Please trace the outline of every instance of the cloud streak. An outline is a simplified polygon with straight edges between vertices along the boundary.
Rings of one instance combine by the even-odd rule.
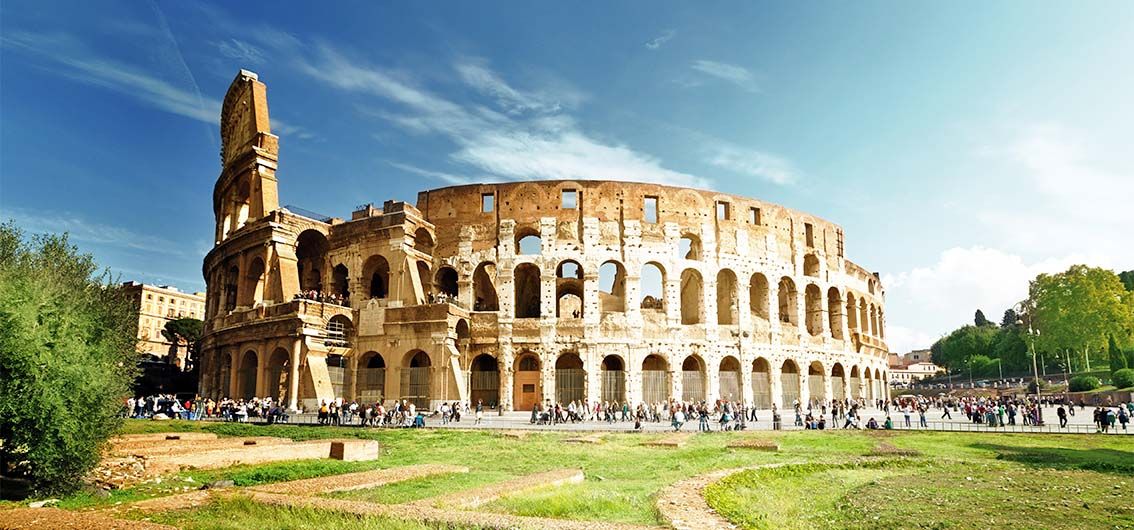
[[[185,246],[165,238],[137,232],[124,228],[91,221],[71,212],[33,212],[18,208],[5,208],[0,218],[10,218],[25,231],[36,234],[57,234],[68,233],[72,240],[90,244],[161,254],[178,257],[200,257],[187,250]]]
[[[656,37],[645,43],[646,49],[655,50],[660,49],[663,45],[672,39],[676,34],[674,30],[670,29],[664,31]]]
[[[759,90],[754,74],[747,69],[741,66],[716,61],[701,59],[693,62],[691,68],[696,71],[709,76],[731,83],[744,90],[750,92],[758,92]]]

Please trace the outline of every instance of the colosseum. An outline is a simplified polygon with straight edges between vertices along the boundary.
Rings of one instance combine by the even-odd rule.
[[[278,137],[271,133],[265,86],[252,72],[241,71],[229,89],[222,106],[222,170],[214,189],[215,244],[203,262],[208,304],[201,358],[200,393],[213,397],[274,396],[293,409],[335,399],[390,402],[403,399],[431,409],[446,401],[480,402],[507,410],[525,410],[551,402],[589,401],[742,400],[762,408],[851,398],[868,402],[888,396],[883,289],[878,277],[844,257],[844,232],[838,225],[795,210],[747,197],[653,184],[609,181],[541,181],[462,185],[419,192],[415,205],[395,201],[357,207],[346,220],[279,206],[277,190]]]

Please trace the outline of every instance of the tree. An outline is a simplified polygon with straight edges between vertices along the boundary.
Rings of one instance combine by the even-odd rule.
[[[1123,351],[1118,346],[1113,336],[1109,337],[1108,352],[1110,367],[1110,371],[1113,373],[1119,370],[1132,367],[1127,364],[1127,360]]]
[[[986,326],[982,327],[968,325],[959,328],[940,340],[932,347],[934,362],[939,363],[955,371],[963,369],[968,370],[967,364],[971,358],[977,355],[989,356],[999,328]]]
[[[104,442],[121,425],[119,415],[137,371],[136,333],[138,314],[129,294],[117,286],[105,272],[101,272],[91,256],[79,253],[65,236],[44,235],[26,239],[14,223],[0,224],[0,462],[6,474],[27,477],[38,492],[57,492],[76,488],[87,471],[98,462]]]
[[[1118,274],[1120,280],[1127,291],[1134,291],[1134,270],[1129,271],[1125,271]]]
[[[188,352],[185,369],[195,366],[199,351],[199,342],[202,335],[203,321],[193,318],[186,317],[168,321],[161,333],[165,339],[172,343],[171,357],[176,359],[176,352],[178,345],[185,342]]]
[[[1041,273],[1031,282],[1029,290],[1029,317],[1034,318],[1033,326],[1040,332],[1036,339],[1037,346],[1048,351],[1072,350],[1084,359],[1085,368],[1090,370],[1090,352],[1106,351],[1108,337],[1114,336],[1122,343],[1129,343],[1134,322],[1134,295],[1124,289],[1116,274],[1108,270],[1075,264],[1065,272],[1051,275]]]
[[[979,327],[988,326],[993,324],[987,319],[982,310],[978,309],[975,311],[974,324]]]
[[[1021,319],[1014,309],[1010,308],[1004,312],[1000,326],[1003,328],[1015,328],[1017,325],[1017,321]]]

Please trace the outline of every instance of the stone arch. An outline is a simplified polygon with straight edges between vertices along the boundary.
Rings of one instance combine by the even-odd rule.
[[[750,299],[750,310],[753,316],[765,321],[769,321],[769,284],[766,276],[761,273],[754,273],[750,279],[749,291]]]
[[[494,262],[486,261],[479,264],[475,270],[473,276],[474,310],[479,311],[499,311],[499,302],[495,285],[496,271],[496,266]]]
[[[805,289],[804,297],[805,301],[806,327],[807,331],[813,336],[818,336],[822,334],[824,317],[822,303],[822,293],[819,287],[814,284],[808,284]]]
[[[299,289],[304,292],[312,291],[323,292],[323,279],[322,274],[326,267],[326,261],[329,244],[325,235],[317,230],[310,229],[302,231],[297,238],[295,252],[297,263]]]
[[[849,380],[850,386],[850,398],[856,400],[860,399],[862,386],[862,381],[860,369],[857,365],[851,367]]]
[[[263,258],[256,256],[249,264],[246,268],[243,280],[243,284],[239,289],[243,300],[238,304],[242,306],[253,306],[264,301],[264,292],[266,273],[266,268]]]
[[[458,341],[467,340],[471,338],[471,332],[469,323],[467,319],[461,317],[456,323],[454,327],[455,334]]]
[[[556,266],[556,318],[581,318],[584,312],[583,297],[583,269],[577,261],[571,260],[564,260]]]
[[[542,240],[538,230],[529,227],[521,228],[516,231],[515,247],[517,255],[538,255],[542,253]]]
[[[706,392],[707,388],[705,363],[698,354],[691,354],[684,359],[682,363],[682,401],[687,402],[699,402],[707,399]]]
[[[267,397],[273,398],[277,403],[286,402],[288,389],[288,380],[289,374],[290,356],[287,350],[281,347],[277,347],[273,352],[269,358],[267,366],[267,382],[266,387]]]
[[[348,315],[333,315],[325,324],[324,345],[331,347],[348,347],[350,338],[352,334],[353,323]]]
[[[440,266],[435,276],[434,282],[438,293],[446,295],[452,299],[456,299],[459,295],[458,276],[457,270],[450,266]]]
[[[798,317],[798,295],[794,281],[789,277],[785,276],[780,279],[778,289],[778,303],[779,311],[778,315],[780,322],[795,326],[799,326]]]
[[[741,366],[739,361],[735,356],[727,355],[722,358],[718,368],[719,384],[719,398],[723,400],[732,401],[740,401],[742,397],[740,381]]]
[[[431,255],[433,254],[435,243],[432,234],[424,227],[419,227],[414,234],[414,248],[426,254]]]
[[[624,360],[620,355],[612,354],[604,357],[600,364],[601,385],[600,390],[600,400],[604,402],[622,403],[627,401],[626,396],[626,388],[625,384],[626,368]]]
[[[218,389],[218,394],[214,397],[221,398],[236,397],[232,390],[233,355],[229,352],[222,352],[220,355],[219,369],[217,373]]]
[[[751,379],[751,383],[753,391],[753,406],[758,409],[770,409],[772,405],[771,378],[770,364],[764,357],[758,357],[752,362]]]
[[[539,318],[541,313],[540,303],[541,299],[541,274],[538,266],[530,263],[522,263],[515,268],[514,275],[514,292],[515,318]]]
[[[820,276],[820,259],[813,253],[808,253],[804,258],[804,275],[817,278]]]
[[[844,318],[843,310],[844,306],[841,299],[841,295],[837,287],[830,287],[827,294],[828,320],[828,324],[832,337],[839,340],[844,339],[843,330],[843,324]]]
[[[823,365],[819,360],[814,360],[808,367],[808,385],[810,400],[814,403],[824,403],[830,399],[826,394],[825,380],[827,376]]]
[[[840,402],[844,401],[846,397],[845,380],[845,372],[842,364],[837,362],[832,365],[831,374],[832,385],[831,383],[832,394],[831,399],[835,402]]]
[[[848,291],[847,295],[846,310],[846,316],[848,323],[848,328],[851,333],[858,331],[859,325],[857,305],[854,293]]]
[[[866,404],[872,404],[875,395],[874,378],[871,369],[868,367],[863,370],[863,381],[865,398]]]
[[[669,399],[670,385],[670,373],[668,363],[664,356],[657,354],[649,354],[642,362],[642,400],[646,403],[658,403],[665,402]]]
[[[688,268],[681,272],[681,287],[680,291],[681,297],[681,324],[694,324],[703,323],[702,317],[703,311],[703,299],[702,295],[703,287],[703,283],[701,275],[696,269]]]
[[[656,262],[649,262],[643,265],[640,283],[640,308],[648,310],[659,310],[664,312],[666,299],[665,292],[666,277],[665,268],[660,264]]]
[[[246,400],[256,396],[259,367],[259,358],[258,353],[254,350],[248,350],[242,355],[238,371],[238,388],[237,397]]]
[[[427,353],[421,350],[412,350],[404,355],[401,371],[401,399],[414,404],[419,410],[430,410],[432,361]]]
[[[878,330],[877,309],[875,304],[871,303],[869,307],[869,313],[871,333],[872,335],[877,336],[878,334]]]
[[[541,363],[539,358],[536,354],[525,350],[519,354],[513,364],[513,380],[514,384],[513,391],[514,410],[528,410],[540,404],[541,398]]]
[[[238,301],[240,272],[239,268],[236,264],[232,264],[228,269],[224,277],[224,307],[226,312],[231,312],[237,307]]]
[[[349,287],[349,270],[346,265],[340,263],[333,268],[332,273],[332,285],[333,293],[343,297],[344,301],[344,305],[349,305],[350,294]]]
[[[733,271],[727,268],[723,268],[718,271],[716,285],[717,321],[718,325],[739,325],[739,297],[737,277]]]
[[[868,306],[865,298],[860,298],[859,303],[859,310],[860,332],[864,335],[871,335],[869,313]]]
[[[800,398],[800,372],[798,364],[793,359],[786,359],[781,366],[781,381],[782,401],[784,409],[790,409]]]
[[[499,394],[500,380],[499,363],[495,357],[486,353],[482,353],[474,358],[470,366],[470,398],[471,406],[475,407],[478,402],[491,408],[495,408],[499,402]]]
[[[678,257],[683,259],[692,260],[702,260],[702,245],[700,237],[690,232],[683,232],[678,242]]]
[[[601,312],[624,312],[626,308],[626,271],[621,262],[614,260],[608,260],[599,267],[599,304]]]
[[[577,353],[571,352],[561,353],[556,360],[555,368],[556,396],[556,401],[565,405],[573,401],[586,401],[586,373],[583,362]]]
[[[381,403],[385,397],[385,383],[387,368],[385,359],[381,353],[374,351],[368,351],[359,358],[355,379],[355,394],[361,403]]]
[[[426,303],[430,300],[430,296],[434,293],[432,282],[432,274],[430,264],[422,260],[417,260],[416,265],[417,275],[422,295],[422,299],[418,303]]]
[[[370,298],[374,298],[383,299],[389,297],[390,281],[390,270],[388,262],[385,257],[378,255],[372,255],[364,262],[363,269],[363,279],[368,282],[366,290]]]

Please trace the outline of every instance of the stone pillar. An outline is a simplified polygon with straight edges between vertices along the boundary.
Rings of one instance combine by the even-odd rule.
[[[547,356],[541,355],[541,377],[543,378],[542,385],[542,398],[541,407],[550,402],[554,404],[556,396],[555,371],[555,358],[553,355],[548,361]]]
[[[597,268],[585,271],[583,279],[583,296],[581,309],[584,323],[596,325],[600,322],[602,310],[599,293],[599,277]]]
[[[809,380],[811,376],[809,374],[809,367],[800,367],[800,371],[798,375],[800,384],[799,399],[802,410],[806,410],[811,401]]]
[[[514,375],[515,363],[513,347],[511,341],[501,341],[498,357],[498,366],[500,377],[500,385],[499,406],[502,410],[511,411],[515,410],[514,395]]]
[[[823,376],[824,401],[828,403],[832,402],[833,398],[833,385],[832,378],[830,374],[830,369],[825,366],[824,369],[825,372]]]
[[[579,354],[584,362],[584,366],[586,379],[586,390],[585,394],[587,403],[592,405],[601,399],[601,358],[592,352],[579,351]]]
[[[783,391],[781,378],[782,374],[782,364],[772,364],[771,358],[769,361],[770,366],[769,369],[771,401],[783,415],[784,404],[783,399]],[[789,402],[788,406],[791,407]]]
[[[627,321],[630,325],[635,326],[641,325],[640,295],[641,285],[640,273],[632,275],[629,273],[630,269],[626,267],[627,271],[625,289],[625,312]]]
[[[541,267],[540,286],[540,319],[549,319],[556,318],[557,305],[556,292],[556,278],[554,266],[547,266],[552,269],[548,272]]]
[[[712,358],[704,359],[705,364],[706,394],[705,398],[708,403],[712,403],[716,400],[721,398],[720,391],[720,366],[719,362],[713,364]]]
[[[681,326],[681,303],[680,290],[681,286],[680,271],[678,271],[675,279],[673,271],[666,274],[663,296],[664,295],[665,300],[664,305],[666,313],[667,321],[670,326]]]
[[[301,355],[303,344],[303,338],[299,337],[294,340],[290,353],[288,383],[288,402],[287,407],[289,411],[293,412],[297,411],[299,388]]]

